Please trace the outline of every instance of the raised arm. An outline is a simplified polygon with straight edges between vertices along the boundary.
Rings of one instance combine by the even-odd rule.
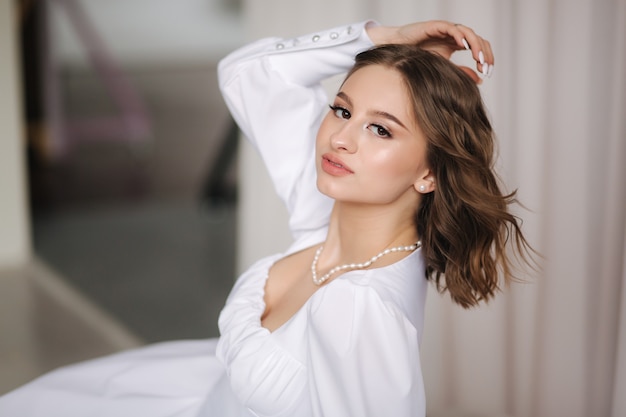
[[[285,203],[290,214],[290,227],[296,238],[301,232],[325,226],[332,202],[316,190],[315,179],[314,143],[318,127],[327,108],[328,100],[320,82],[329,77],[346,71],[351,67],[355,54],[373,45],[364,30],[365,22],[322,31],[293,39],[267,38],[237,50],[219,63],[219,82],[226,102],[233,116],[246,136],[258,150],[270,174],[278,194]]]

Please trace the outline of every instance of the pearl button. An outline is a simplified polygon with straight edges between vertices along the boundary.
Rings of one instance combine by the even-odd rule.
[[[276,45],[276,49],[280,50],[284,48],[284,44],[283,43],[279,43]]]
[[[315,35],[312,37],[312,41],[315,42],[319,41],[320,37],[319,35]]]
[[[339,35],[338,34],[337,32],[331,32],[329,36],[330,36],[330,38],[334,40],[335,39],[337,39]]]

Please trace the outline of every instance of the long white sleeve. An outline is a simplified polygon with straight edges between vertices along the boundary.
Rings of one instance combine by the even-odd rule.
[[[227,105],[245,135],[259,151],[279,196],[286,204],[290,217],[289,225],[295,239],[304,233],[324,227],[327,223],[332,201],[317,191],[314,153],[315,138],[320,123],[329,103],[320,81],[333,75],[345,72],[351,67],[357,53],[372,46],[372,42],[367,36],[364,23],[341,27],[292,39],[266,38],[244,47],[232,53],[220,62],[218,70],[220,86]]]

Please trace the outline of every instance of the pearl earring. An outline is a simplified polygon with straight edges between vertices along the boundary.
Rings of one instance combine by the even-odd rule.
[[[422,184],[422,185],[419,186],[419,191],[421,192],[425,192],[426,190],[426,186]]]

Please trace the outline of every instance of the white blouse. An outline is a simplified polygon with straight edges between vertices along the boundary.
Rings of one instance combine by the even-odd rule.
[[[286,252],[261,259],[238,279],[219,318],[220,340],[216,340],[166,342],[58,369],[0,398],[0,417],[104,417],[131,416],[154,417],[194,417],[275,416],[310,417],[425,416],[425,402],[419,355],[426,291],[423,257],[419,249],[391,266],[346,272],[317,290],[293,317],[272,333],[260,325],[264,309],[264,286],[272,263],[284,256],[325,240],[332,202],[318,192],[315,185],[314,146],[316,131],[329,104],[319,81],[329,76],[347,71],[356,53],[373,45],[361,23],[292,39],[264,39],[234,52],[219,64],[219,78],[224,97],[235,119],[263,157],[277,191],[288,207],[294,243]]]
[[[337,28],[294,39],[264,39],[242,48],[224,59],[219,66],[220,85],[228,107],[244,133],[259,151],[269,171],[277,192],[287,206],[295,242],[286,253],[263,259],[242,276],[236,284],[220,317],[221,336],[217,352],[219,358],[224,361],[234,391],[243,403],[260,416],[424,416],[425,403],[419,356],[419,343],[422,331],[426,286],[421,250],[416,251],[399,262],[386,267],[347,272],[320,288],[288,322],[272,333],[261,326],[260,318],[265,309],[263,294],[269,268],[278,258],[324,241],[332,202],[317,191],[314,152],[316,132],[329,103],[320,82],[330,76],[345,72],[353,65],[355,53],[373,46],[362,24]]]

